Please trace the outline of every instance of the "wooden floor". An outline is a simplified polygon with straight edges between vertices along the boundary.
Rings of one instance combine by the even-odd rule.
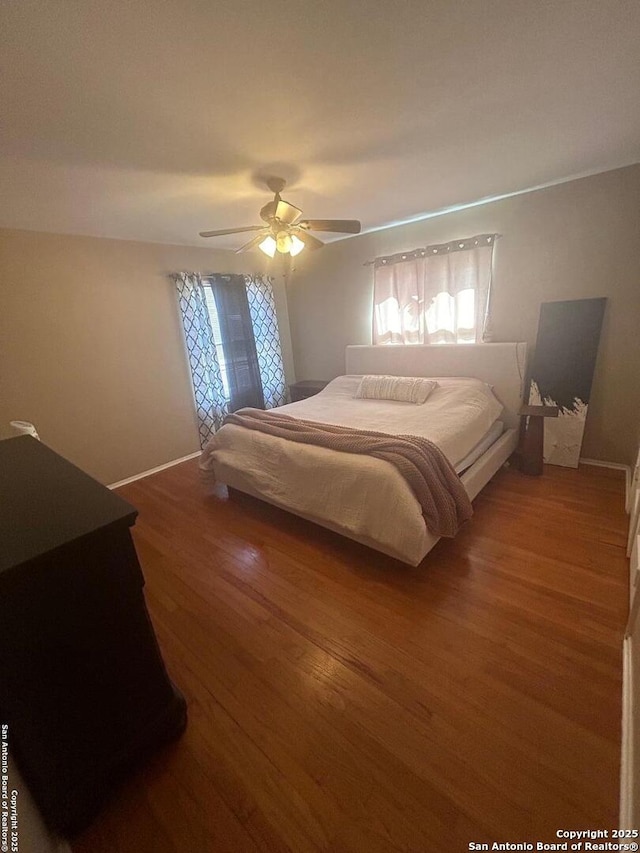
[[[475,501],[475,517],[454,541],[441,541],[418,568],[410,568],[254,500],[207,494],[193,460],[119,490],[141,510],[134,536],[147,581],[147,602],[170,673],[189,701],[190,722],[182,740],[163,751],[121,788],[92,827],[74,843],[74,853],[135,853],[257,851],[466,851],[470,841],[553,841],[558,828],[611,828],[617,826],[621,704],[621,647],[627,600],[623,473],[588,466],[576,471],[547,466],[543,477],[532,478],[503,469]]]

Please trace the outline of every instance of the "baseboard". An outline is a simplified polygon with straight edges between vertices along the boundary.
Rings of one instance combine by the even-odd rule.
[[[579,458],[579,463],[593,466],[609,468],[619,470],[630,471],[630,467],[624,464],[593,459],[582,457]]]
[[[619,825],[620,829],[633,829],[633,729],[632,638],[626,637],[623,644],[623,678],[621,763],[620,778],[620,804]]]
[[[106,487],[110,489],[116,489],[123,486],[144,478],[184,462],[200,456],[201,450],[188,455],[171,461],[138,474],[109,485]]]

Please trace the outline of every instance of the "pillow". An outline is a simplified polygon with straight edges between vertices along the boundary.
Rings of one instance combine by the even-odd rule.
[[[370,399],[379,399],[418,404],[423,404],[438,384],[436,381],[419,377],[403,377],[383,375],[367,375],[363,377],[355,394],[355,398]]]

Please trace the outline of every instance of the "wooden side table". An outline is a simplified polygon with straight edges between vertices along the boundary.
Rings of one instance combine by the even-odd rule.
[[[306,399],[319,393],[328,384],[328,380],[302,380],[289,386],[291,401],[296,402]]]
[[[520,471],[525,474],[535,476],[542,474],[543,468],[544,419],[548,417],[559,417],[559,407],[522,405],[518,415],[527,419],[522,438],[519,453],[519,463]]]

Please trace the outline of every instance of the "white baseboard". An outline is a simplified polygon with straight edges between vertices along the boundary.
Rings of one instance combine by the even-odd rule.
[[[630,471],[629,466],[624,464],[593,459],[582,457],[580,457],[579,462],[581,464],[585,464],[599,467],[603,467],[618,470]]]
[[[633,829],[633,777],[634,773],[633,760],[633,698],[632,637],[626,637],[623,644],[623,678],[621,763],[620,778],[620,804],[619,827],[623,829]]]
[[[120,487],[131,483],[149,476],[189,460],[200,456],[201,451],[196,451],[196,452],[180,458],[171,461],[138,474],[109,485],[106,487],[110,489],[116,489]]]

